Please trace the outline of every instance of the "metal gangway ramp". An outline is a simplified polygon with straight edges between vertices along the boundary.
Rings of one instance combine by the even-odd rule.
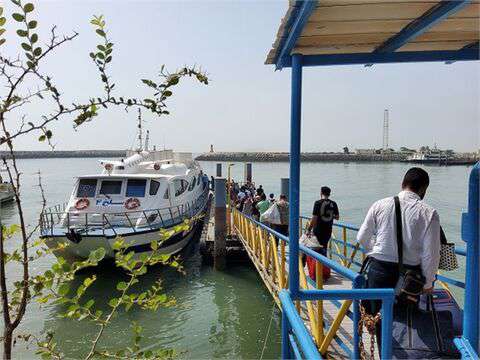
[[[379,358],[379,352],[376,341],[372,342],[372,336],[364,330],[360,339],[358,329],[360,316],[358,299],[382,299],[385,310],[381,317],[387,326],[382,331],[391,332],[393,296],[393,289],[362,289],[365,281],[364,276],[358,272],[365,257],[364,249],[355,242],[358,227],[341,222],[335,222],[333,234],[328,246],[327,257],[300,245],[299,272],[299,286],[302,291],[325,291],[326,300],[296,300],[291,303],[305,329],[305,336],[310,337],[315,347],[323,357],[337,359],[351,359],[356,352],[363,358],[369,358],[373,352],[374,358]],[[233,208],[231,213],[232,231],[241,242],[258,273],[279,308],[284,311],[281,292],[288,289],[289,282],[289,238]],[[437,276],[437,284],[452,293],[465,290],[465,282],[450,277],[440,272]],[[315,280],[311,279],[301,260],[304,255],[312,257],[316,260],[315,269]],[[330,278],[324,281],[322,267],[327,265],[331,270]],[[304,224],[311,219],[302,216],[299,221],[301,233],[305,230]],[[466,257],[466,252],[462,249],[456,249],[457,256]]]

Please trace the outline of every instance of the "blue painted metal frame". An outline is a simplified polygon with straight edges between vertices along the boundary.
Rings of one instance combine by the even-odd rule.
[[[299,9],[295,13],[291,15],[290,19],[290,23],[287,23],[287,28],[289,28],[288,36],[284,38],[279,47],[277,55],[276,69],[280,69],[283,67],[282,63],[283,59],[290,57],[292,51],[297,41],[303,30],[303,29],[311,14],[317,5],[317,0],[308,0],[304,1],[296,1],[296,9]]]
[[[302,90],[302,55],[292,55],[291,102],[291,122],[290,145],[290,170],[289,193],[289,232],[290,236],[289,247],[289,272],[290,276],[289,287],[292,297],[296,299],[299,289],[298,245],[299,241],[299,209],[300,165],[301,141],[301,112]]]
[[[480,222],[479,218],[480,194],[479,196],[480,180],[480,163],[478,163],[472,168],[469,181],[468,213],[464,213],[462,217],[462,237],[466,244],[467,251],[466,268],[465,300],[464,309],[463,336],[478,354],[480,346],[479,330],[480,322],[478,309],[480,304],[480,243],[479,230]]]
[[[462,1],[458,0],[452,1],[443,1],[409,24],[398,33],[386,41],[381,45],[375,49],[374,53],[381,53],[392,52],[400,48],[407,43],[427,31],[436,24],[440,22],[449,16],[460,10],[470,3],[470,0],[466,0]]]
[[[307,55],[303,55],[303,66],[322,66],[345,65],[359,65],[370,64],[393,63],[426,62],[464,61],[480,60],[480,55],[478,49],[472,48],[467,48],[459,50],[431,51],[406,51],[390,53],[365,53],[343,54]],[[284,59],[282,63],[284,67],[291,67],[291,59]]]
[[[294,333],[296,337],[301,350],[307,359],[321,359],[316,346],[297,311],[290,295],[285,289],[279,292],[279,298],[281,302],[283,315],[282,322],[282,359],[290,359],[292,354],[289,344],[290,344],[289,331],[290,330]],[[286,329],[289,332],[285,332]]]
[[[410,24],[371,53],[310,55],[290,54],[318,1],[297,1],[298,9],[294,10],[287,22],[288,35],[282,39],[275,60],[276,68],[292,67],[291,90],[290,179],[289,193],[290,209],[289,221],[290,226],[289,253],[289,284],[290,294],[282,293],[280,299],[284,308],[284,315],[282,321],[282,358],[288,358],[301,356],[298,348],[289,346],[295,344],[295,338],[288,333],[293,329],[304,354],[314,345],[310,336],[302,324],[303,329],[298,325],[299,317],[291,299],[308,298],[316,301],[323,293],[300,290],[299,285],[298,255],[299,249],[308,254],[308,249],[299,246],[299,199],[301,132],[302,66],[317,66],[417,62],[434,62],[438,61],[450,63],[455,61],[480,60],[480,53],[477,46],[468,46],[458,50],[393,52],[407,43],[456,11],[467,5],[470,1],[444,1],[427,13]],[[457,341],[460,350],[469,349],[479,352],[479,320],[477,310],[479,306],[480,287],[479,260],[480,255],[479,232],[479,164],[474,167],[470,176],[469,205],[468,214],[464,214],[462,225],[463,238],[467,243],[467,274],[464,313],[464,336],[461,342]],[[336,264],[327,258],[314,253],[310,255],[334,269]],[[354,327],[358,322],[359,318],[358,299],[354,299]],[[354,331],[354,358],[358,358],[358,334]],[[382,342],[382,357],[390,358],[384,354],[391,354],[391,344],[384,346]],[[391,315],[388,326],[382,327],[382,338],[389,331],[391,336]],[[353,288],[360,287],[362,277],[353,279]],[[351,279],[353,276],[344,271]],[[373,289],[369,289],[365,296]]]

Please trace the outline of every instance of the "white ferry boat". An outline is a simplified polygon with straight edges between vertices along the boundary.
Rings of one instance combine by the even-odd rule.
[[[159,230],[163,229],[170,230],[187,219],[192,219],[188,230],[172,233],[170,237],[160,242],[159,251],[166,254],[175,254],[188,244],[193,235],[206,206],[209,196],[208,177],[204,175],[198,163],[192,160],[192,153],[175,153],[171,150],[153,151],[139,149],[130,152],[125,159],[99,161],[103,169],[100,174],[78,176],[68,203],[48,209],[41,214],[41,237],[46,239],[47,246],[54,249],[61,243],[68,243],[67,247],[55,255],[71,260],[78,258],[87,258],[92,251],[102,247],[106,250],[106,258],[114,258],[113,244],[120,235],[135,253],[151,252],[151,241],[160,240]]]

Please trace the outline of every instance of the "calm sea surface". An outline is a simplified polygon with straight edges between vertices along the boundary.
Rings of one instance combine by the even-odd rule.
[[[259,358],[264,348],[264,358],[278,358],[280,354],[280,318],[271,298],[253,269],[246,266],[236,266],[224,272],[215,272],[209,267],[203,265],[195,243],[184,254],[185,276],[164,268],[151,269],[139,286],[146,286],[161,278],[167,295],[176,299],[177,306],[160,309],[155,313],[138,310],[120,312],[108,330],[102,344],[111,348],[125,345],[131,338],[130,322],[135,321],[144,327],[145,345],[169,347],[178,351],[181,358]],[[409,165],[397,163],[304,163],[302,167],[301,196],[301,213],[308,216],[323,184],[332,187],[332,198],[338,203],[342,220],[356,225],[360,224],[371,203],[380,198],[398,193],[402,177]],[[37,219],[41,201],[36,172],[40,170],[49,205],[63,202],[68,199],[75,175],[97,173],[99,169],[98,159],[38,159],[20,161],[23,177],[22,193],[28,221],[32,223]],[[460,238],[460,217],[467,204],[467,183],[470,167],[425,167],[431,176],[431,185],[425,201],[437,208],[448,239],[464,247]],[[34,304],[29,307],[21,330],[37,333],[54,331],[61,350],[71,358],[77,358],[86,352],[96,328],[85,322],[76,322],[60,318],[63,308],[51,305],[41,308]],[[277,196],[280,189],[280,178],[288,176],[288,163],[253,163],[253,177],[255,182],[262,185],[267,193],[273,192]],[[115,286],[122,276],[115,269],[103,268],[96,271],[98,279],[90,294],[105,311],[108,307],[104,302],[115,295]],[[10,205],[2,209],[2,220],[7,223],[17,222],[14,207]],[[36,262],[33,267],[34,272],[46,271],[54,261],[50,256]],[[20,345],[16,349],[16,358],[35,358],[33,351]],[[243,180],[243,164],[237,163],[232,168],[232,178]],[[215,175],[215,162],[203,162],[202,166],[208,175]],[[461,278],[463,269],[454,276]],[[226,177],[226,163],[222,169]],[[16,245],[12,240],[9,247]],[[272,318],[268,337],[269,322]]]

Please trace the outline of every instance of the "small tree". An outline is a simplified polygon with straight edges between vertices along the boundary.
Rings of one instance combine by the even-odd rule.
[[[52,301],[68,305],[66,317],[79,320],[88,319],[98,323],[99,331],[86,358],[89,359],[96,355],[120,357],[143,357],[162,356],[166,353],[141,353],[138,346],[140,327],[134,326],[134,345],[117,353],[110,353],[97,350],[98,341],[119,307],[124,305],[127,310],[134,304],[146,309],[155,309],[159,306],[169,304],[169,300],[161,293],[160,283],[140,294],[129,294],[130,287],[147,271],[147,266],[161,263],[178,267],[178,263],[158,254],[158,243],[153,241],[151,255],[135,259],[132,253],[127,251],[121,239],[116,243],[117,251],[116,264],[126,271],[130,280],[118,283],[119,296],[110,300],[111,312],[105,315],[93,310],[94,300],[85,300],[85,292],[95,280],[95,276],[90,276],[74,291],[70,287],[70,282],[78,270],[90,266],[94,266],[103,259],[104,249],[97,249],[87,260],[70,265],[60,258],[44,274],[31,274],[31,263],[50,251],[36,237],[39,224],[26,225],[21,194],[21,176],[15,155],[15,142],[19,137],[37,136],[39,141],[46,142],[51,146],[52,133],[51,124],[56,121],[71,119],[74,127],[79,127],[90,121],[104,109],[114,106],[145,109],[157,116],[169,115],[166,102],[172,95],[173,89],[183,77],[191,77],[206,85],[209,81],[204,73],[194,67],[183,67],[172,73],[161,67],[158,80],[140,79],[151,91],[151,96],[143,99],[115,94],[115,85],[108,73],[113,57],[114,43],[109,39],[104,16],[94,16],[91,22],[100,41],[89,55],[98,72],[103,86],[102,96],[67,104],[63,99],[63,93],[56,86],[53,77],[42,70],[43,61],[54,54],[56,49],[75,39],[79,33],[59,37],[54,26],[48,41],[43,46],[36,31],[38,23],[34,16],[35,5],[17,0],[11,0],[15,10],[11,15],[10,26],[16,26],[19,43],[19,53],[13,58],[0,53],[0,82],[6,86],[0,94],[0,144],[6,145],[10,155],[8,160],[4,158],[3,162],[7,169],[9,182],[13,190],[18,216],[18,225],[0,227],[0,292],[3,321],[3,359],[10,359],[16,330],[24,317],[27,306],[34,298],[41,303]],[[41,355],[55,358],[62,357],[50,333],[46,340],[36,339]],[[27,105],[35,101],[46,103],[51,107],[51,111],[39,116],[35,114],[21,114]],[[5,32],[7,20],[4,8],[0,6],[0,50],[6,41]],[[12,284],[8,283],[7,264],[22,273],[21,280]],[[5,242],[14,237],[20,238],[20,248],[8,253],[5,249]],[[191,223],[187,221],[175,229],[179,231],[191,228]],[[32,336],[23,334],[21,338],[28,340]],[[46,202],[45,197],[40,211],[44,210]],[[39,184],[42,195],[41,178]],[[32,84],[38,85],[32,90]]]

